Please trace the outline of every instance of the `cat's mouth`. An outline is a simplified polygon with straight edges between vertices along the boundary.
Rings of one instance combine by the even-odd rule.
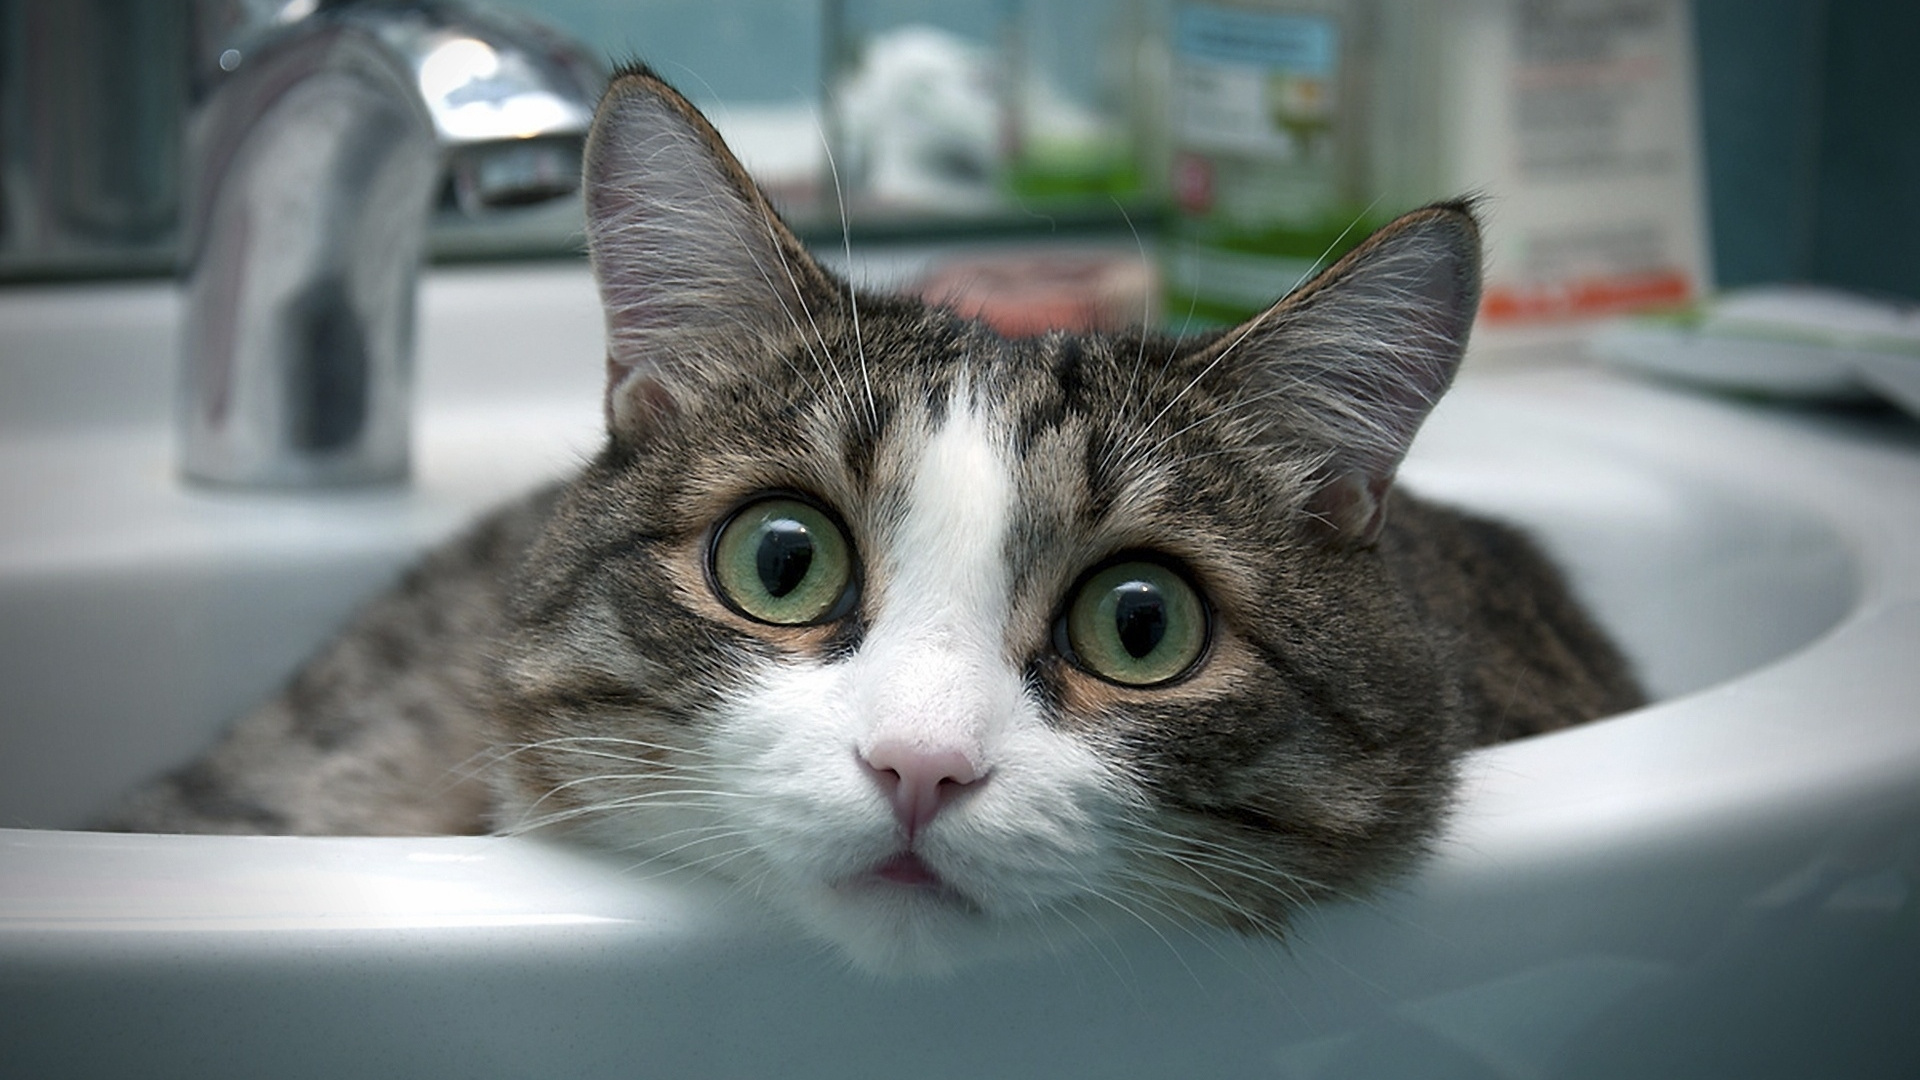
[[[913,851],[903,850],[875,864],[871,869],[846,883],[856,889],[877,890],[912,893],[970,910],[978,910],[978,905]]]
[[[870,876],[884,882],[902,886],[935,889],[945,888],[946,884],[941,877],[916,854],[911,851],[902,851],[877,865],[870,872]]]

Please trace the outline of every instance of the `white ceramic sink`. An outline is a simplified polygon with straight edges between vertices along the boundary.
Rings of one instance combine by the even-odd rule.
[[[1636,714],[1475,754],[1463,806],[1434,860],[1400,891],[1316,913],[1293,945],[1136,928],[1047,957],[931,983],[885,983],[854,974],[707,884],[652,877],[538,841],[485,838],[365,840],[113,836],[63,832],[137,778],[192,755],[418,551],[482,508],[565,470],[597,446],[600,323],[584,268],[441,271],[424,285],[416,484],[401,492],[319,495],[215,494],[181,487],[171,473],[172,296],[160,285],[0,292],[0,826],[0,994],[0,1072],[28,1075],[554,1075],[1274,1076],[1897,1075],[1920,1067],[1920,1040],[1909,1034],[1920,971],[1920,426],[1889,418],[1833,418],[1722,402],[1583,370],[1468,376],[1432,419],[1404,473],[1410,485],[1520,519],[1558,551],[1661,699]]]
[[[176,479],[172,425],[175,297],[164,287],[28,290],[0,297],[0,554],[0,681],[9,701],[0,739],[0,826],[72,827],[158,763],[188,757],[225,722],[271,691],[313,646],[412,556],[488,506],[566,471],[597,449],[602,341],[597,299],[584,269],[473,271],[431,280],[422,291],[415,480],[405,489],[299,494],[224,491],[186,486]]]

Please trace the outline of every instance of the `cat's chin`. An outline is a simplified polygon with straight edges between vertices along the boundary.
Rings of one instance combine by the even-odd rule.
[[[894,859],[858,876],[824,886],[805,898],[794,912],[808,930],[837,946],[854,967],[873,975],[890,978],[936,978],[977,963],[1027,949],[1037,936],[984,909],[980,903],[915,860]]]

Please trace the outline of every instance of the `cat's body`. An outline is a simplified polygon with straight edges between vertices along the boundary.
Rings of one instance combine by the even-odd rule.
[[[1301,903],[1360,890],[1405,866],[1446,814],[1458,758],[1469,746],[1572,724],[1638,703],[1625,666],[1544,559],[1513,530],[1423,503],[1389,487],[1402,453],[1457,364],[1477,295],[1477,231],[1464,208],[1438,207],[1406,217],[1260,318],[1210,341],[1058,334],[1018,341],[912,300],[854,295],[805,256],[698,114],[644,71],[617,79],[596,123],[587,166],[591,245],[609,315],[609,445],[578,479],[502,512],[433,557],[204,760],[133,796],[115,825],[196,831],[397,832],[563,827],[590,843],[710,869],[754,889],[869,967],[925,969],[1109,911],[1278,930]]]

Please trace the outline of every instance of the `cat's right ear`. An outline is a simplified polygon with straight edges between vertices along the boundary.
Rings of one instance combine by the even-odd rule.
[[[789,348],[809,318],[809,305],[832,302],[836,288],[785,225],[707,120],[681,95],[642,67],[617,74],[599,105],[586,145],[583,172],[589,249],[608,323],[607,422],[613,437],[639,443],[720,375]]]

